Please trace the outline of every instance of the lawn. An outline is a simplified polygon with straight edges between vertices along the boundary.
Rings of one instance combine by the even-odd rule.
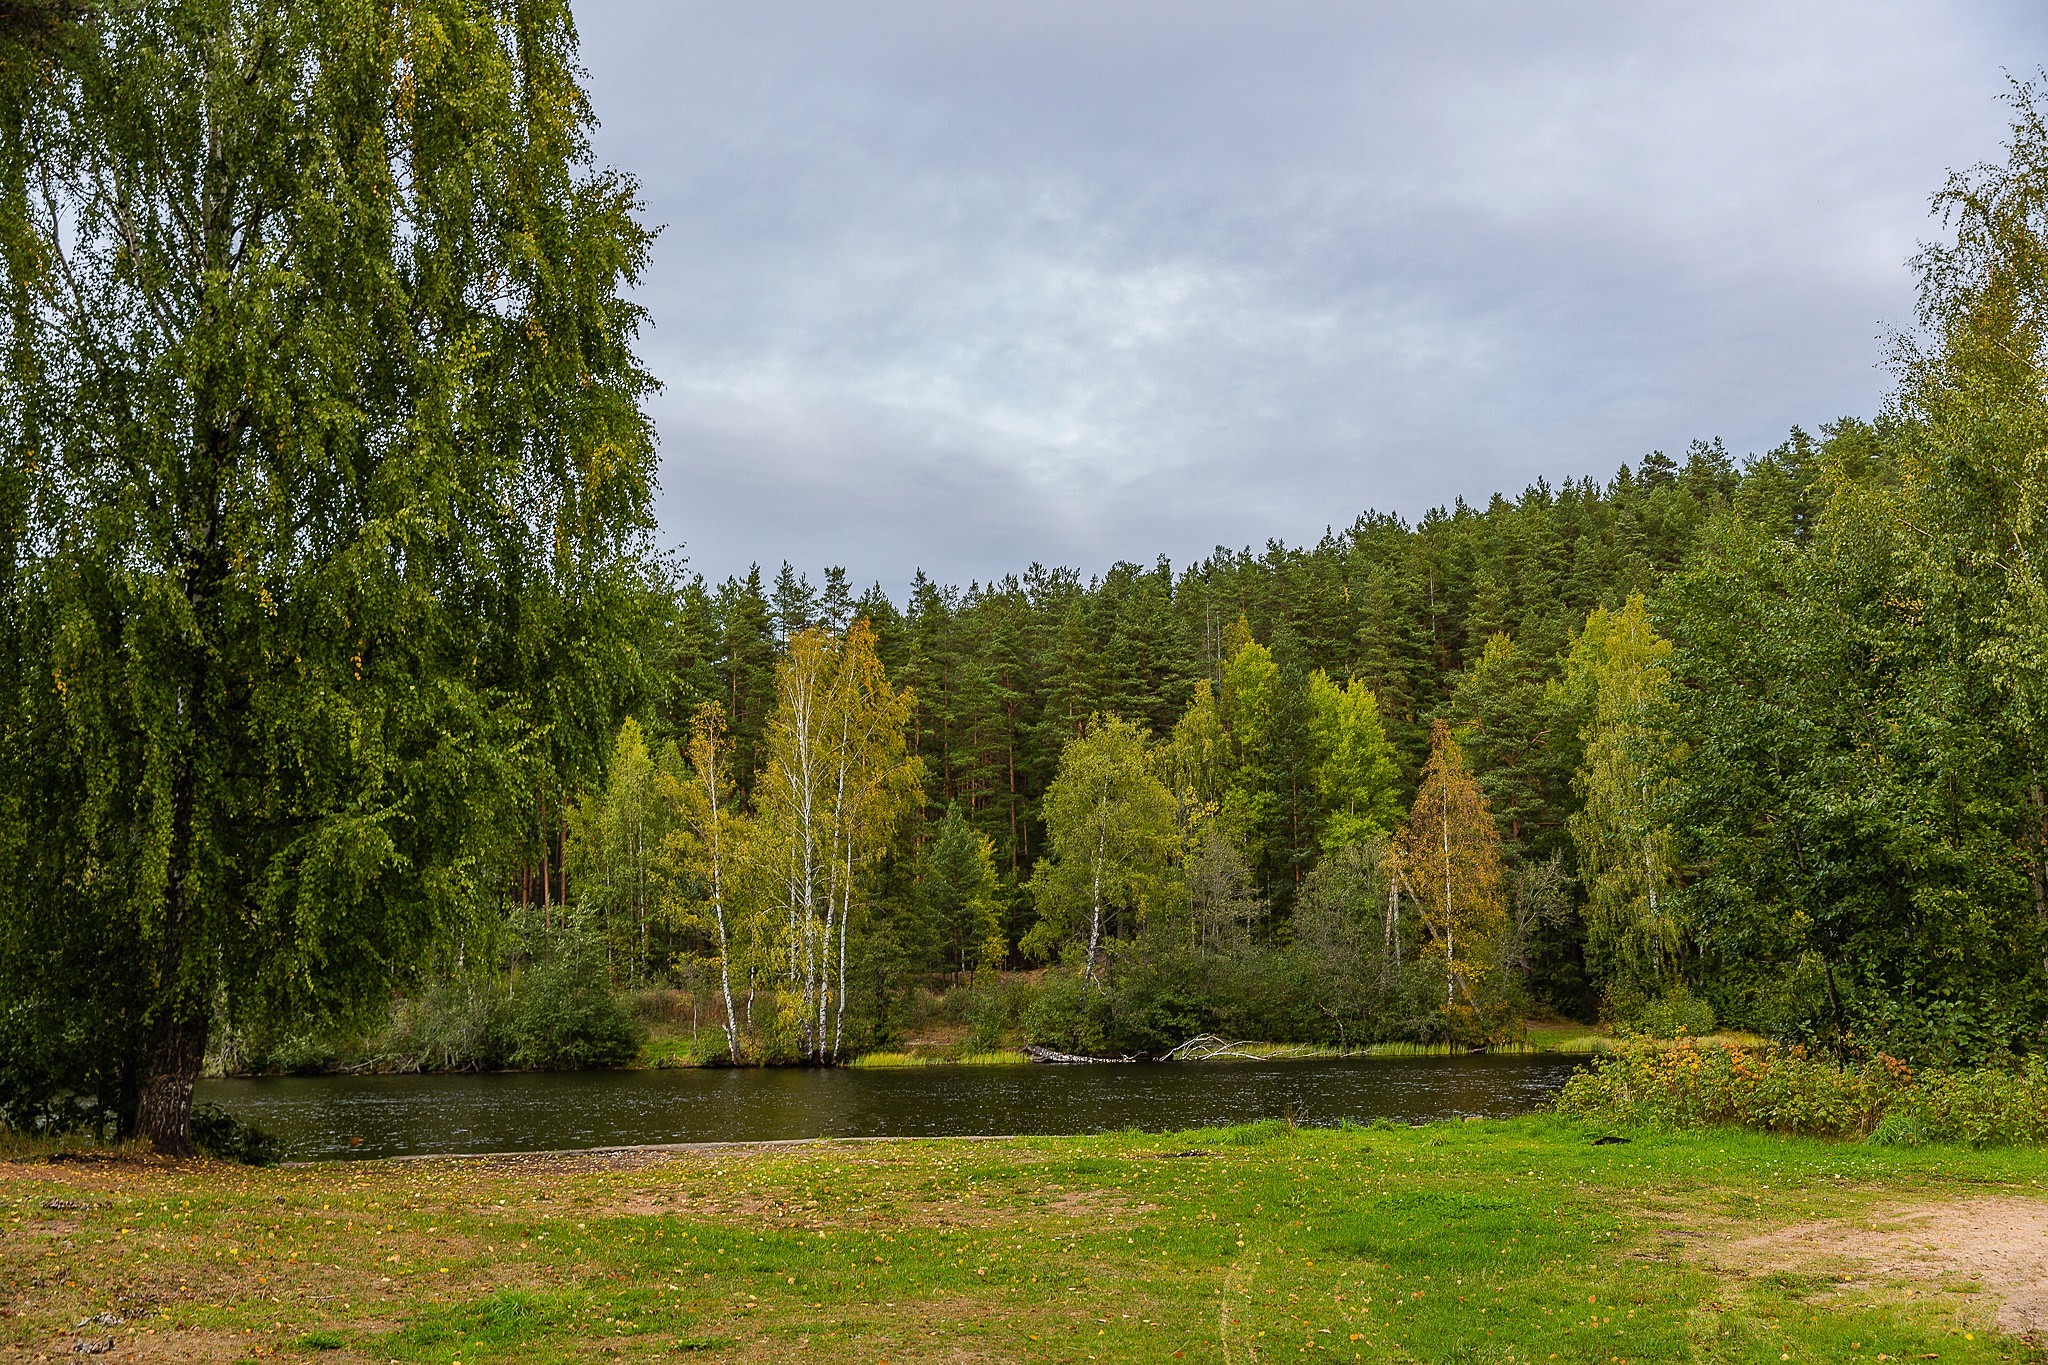
[[[1268,1360],[1311,1354],[1344,1361],[2048,1361],[1997,1322],[2025,1328],[2027,1258],[2048,1293],[2047,1151],[1876,1148],[1713,1132],[1596,1146],[1593,1134],[1545,1117],[1406,1128],[1295,1130],[1277,1124],[1166,1135],[755,1146],[662,1152],[350,1163],[268,1170],[123,1159],[0,1162],[0,1343],[31,1358],[114,1342],[106,1360],[530,1361],[694,1358],[749,1361]]]

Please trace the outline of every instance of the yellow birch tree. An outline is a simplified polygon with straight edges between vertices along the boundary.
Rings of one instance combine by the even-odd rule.
[[[874,632],[863,618],[842,637],[814,628],[795,633],[777,670],[777,703],[769,725],[767,766],[756,789],[755,846],[760,887],[771,902],[781,939],[778,956],[783,978],[780,1018],[800,1056],[819,1063],[837,1060],[843,1040],[849,936],[856,922],[865,919],[870,873],[892,844],[899,823],[919,798],[922,764],[906,747],[913,695],[892,687],[876,652]]]

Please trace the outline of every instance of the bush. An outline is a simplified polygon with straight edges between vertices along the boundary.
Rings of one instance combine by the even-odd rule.
[[[1098,1055],[1109,1048],[1110,1003],[1107,990],[1098,985],[1085,986],[1078,975],[1057,971],[1047,975],[1038,994],[1025,1009],[1022,1022],[1026,1041],[1077,1055]]]
[[[1636,993],[1618,993],[1610,998],[1610,1007],[1620,1032],[1641,1034],[1656,1039],[1671,1040],[1687,1034],[1698,1037],[1711,1033],[1716,1025],[1715,1011],[1707,1001],[1694,995],[1685,983],[1679,982],[1652,999]]]
[[[383,1064],[400,1071],[446,1072],[494,1069],[506,1065],[512,1048],[508,1033],[510,1001],[501,988],[480,978],[435,979],[414,995],[394,1002],[389,1030],[379,1050]]]
[[[1020,1005],[1018,992],[1000,986],[979,983],[969,988],[972,993],[967,1003],[966,1013],[969,1030],[966,1041],[966,1050],[971,1053],[990,1053],[999,1049],[1018,1016]]]
[[[42,997],[34,1001],[17,1000],[0,1008],[0,1128],[26,1134],[86,1132],[104,1136],[117,1130],[121,1071],[119,1058],[108,1036],[65,1014],[57,1000]]]
[[[202,1153],[221,1159],[257,1166],[266,1166],[276,1163],[280,1154],[280,1146],[276,1138],[256,1126],[245,1123],[215,1104],[202,1103],[194,1106],[191,1117],[191,1129],[195,1147]]]
[[[1975,1146],[2048,1143],[2048,1063],[2037,1055],[2016,1066],[1921,1073],[1913,1095],[1913,1109],[1919,1125],[1929,1140],[1962,1142]]]
[[[1920,1072],[1883,1053],[1857,1065],[1841,1065],[1799,1046],[1753,1048],[1707,1044],[1682,1037],[1674,1047],[1638,1039],[1574,1075],[1559,1094],[1557,1110],[1567,1117],[1613,1126],[1682,1129],[1717,1126],[1904,1145],[1925,1141],[1992,1145],[2048,1142],[2048,1068],[2037,1058],[2011,1068]]]
[[[512,1064],[523,1068],[547,1070],[621,1066],[633,1061],[639,1051],[644,1035],[637,1021],[610,989],[600,943],[593,936],[572,930],[553,935],[543,956],[533,964],[514,993],[506,1029]]]

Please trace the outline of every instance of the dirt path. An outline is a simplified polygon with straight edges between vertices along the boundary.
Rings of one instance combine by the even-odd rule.
[[[2048,1334],[2048,1201],[2018,1197],[1989,1197],[1934,1204],[1888,1205],[1855,1222],[1837,1220],[1800,1224],[1736,1242],[1728,1249],[1744,1267],[1807,1268],[1847,1271],[1867,1280],[1902,1280],[1951,1286],[1973,1284],[1999,1300],[1998,1329],[2014,1335]]]

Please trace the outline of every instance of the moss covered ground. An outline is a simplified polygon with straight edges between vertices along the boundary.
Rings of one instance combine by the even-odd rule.
[[[1298,1130],[1276,1124],[1162,1135],[814,1144],[251,1168],[87,1152],[60,1162],[20,1148],[0,1164],[0,1345],[26,1359],[110,1346],[103,1359],[461,1362],[703,1358],[740,1361],[1247,1361],[1305,1357],[1374,1361],[2043,1361],[2047,1356],[1998,1323],[2000,1286],[1931,1253],[1925,1266],[1858,1260],[1852,1237],[1782,1230],[1890,1226],[1915,1209],[2029,1208],[2048,1199],[2048,1151],[1882,1148],[1713,1131],[1596,1145],[1598,1133],[1544,1117],[1406,1128]]]

